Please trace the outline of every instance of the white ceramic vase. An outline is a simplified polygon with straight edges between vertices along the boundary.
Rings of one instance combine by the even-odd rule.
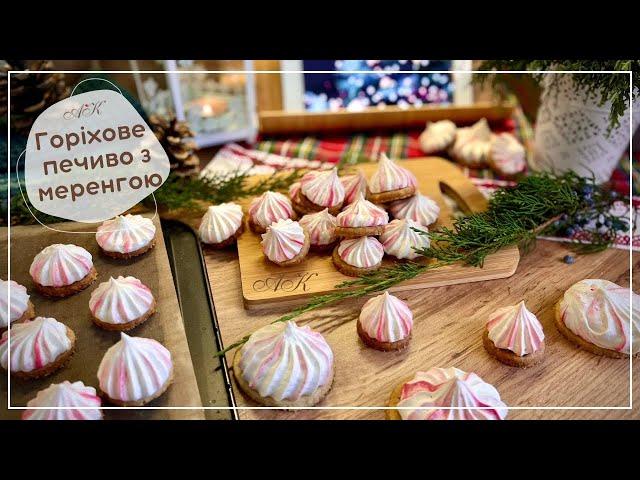
[[[607,134],[609,124],[610,102],[599,105],[600,96],[596,94],[588,94],[583,90],[577,90],[572,74],[550,74],[543,82],[543,91],[535,129],[533,158],[531,167],[535,170],[554,171],[559,173],[572,170],[581,175],[590,176],[592,171],[598,184],[609,180],[630,140],[630,113],[629,108],[620,119],[620,125]],[[634,109],[633,130],[640,124],[640,96],[633,104]],[[559,77],[552,81],[551,75]]]

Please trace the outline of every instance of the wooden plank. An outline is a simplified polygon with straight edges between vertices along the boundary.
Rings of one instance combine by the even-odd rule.
[[[157,229],[156,246],[150,252],[136,259],[120,260],[110,259],[100,254],[94,235],[59,233],[40,226],[11,227],[11,275],[14,280],[27,287],[36,310],[36,314],[50,316],[64,323],[74,330],[77,337],[76,352],[66,367],[46,378],[29,381],[11,380],[11,406],[23,406],[40,390],[55,382],[82,380],[85,384],[97,387],[97,368],[106,350],[119,340],[120,333],[101,330],[91,322],[88,304],[91,293],[99,284],[111,276],[130,275],[137,277],[151,289],[157,301],[157,311],[147,322],[127,333],[131,335],[156,339],[170,350],[174,363],[174,382],[160,398],[152,402],[149,406],[186,406],[201,407],[202,405],[175,290],[159,221],[154,220]],[[97,281],[79,294],[59,300],[46,299],[34,291],[28,270],[34,256],[45,247],[54,243],[73,243],[87,249],[92,255],[98,275]],[[105,418],[118,419],[204,419],[202,409],[184,410],[139,410],[105,411]],[[3,400],[0,409],[0,418],[19,418],[22,410],[8,410],[6,401],[7,393],[7,372],[1,370],[0,396]],[[1,277],[7,278],[7,228],[1,228],[0,236]],[[74,223],[51,225],[58,229],[90,232],[96,226]]]
[[[437,105],[429,105],[417,108],[404,109],[396,106],[388,106],[384,109],[370,108],[358,112],[343,110],[332,112],[289,112],[280,110],[259,112],[259,131],[261,135],[295,135],[315,133],[328,133],[394,129],[398,130],[424,127],[427,121],[434,121],[446,119],[450,120],[461,126],[470,124],[484,117],[490,122],[502,120],[511,117],[514,105],[485,102],[467,106]]]
[[[282,302],[287,305],[303,303],[313,295],[333,292],[337,284],[350,279],[335,269],[329,252],[321,254],[312,252],[299,264],[284,268],[265,260],[260,243],[261,237],[248,230],[238,239],[238,249],[245,307],[251,309],[262,308]],[[420,191],[434,199],[441,208],[440,218],[433,228],[451,225],[451,212],[441,193],[441,183],[462,202],[466,211],[477,212],[486,209],[486,200],[468,178],[452,162],[436,157],[426,157],[397,162],[413,172],[418,180]],[[490,256],[482,269],[459,265],[453,265],[437,269],[394,288],[393,292],[509,277],[514,273],[518,263],[519,255],[517,247],[510,247]],[[360,164],[359,169],[369,178],[375,170],[376,164]],[[382,264],[391,265],[393,260],[386,258]],[[417,260],[426,264],[427,259]]]
[[[612,249],[596,254],[578,257],[574,265],[566,265],[561,260],[569,251],[563,243],[539,241],[535,249],[523,257],[514,276],[506,279],[404,292],[397,295],[409,304],[414,314],[415,322],[412,340],[407,350],[400,353],[378,352],[365,347],[359,340],[355,330],[355,320],[365,299],[341,302],[333,307],[317,310],[299,318],[299,324],[308,324],[325,335],[335,354],[336,368],[334,388],[320,406],[384,406],[393,387],[416,371],[434,366],[453,366],[476,373],[497,387],[507,405],[520,407],[551,406],[570,407],[627,406],[629,402],[629,362],[597,356],[576,348],[560,334],[554,324],[554,304],[573,283],[586,278],[603,278],[629,287],[629,251]],[[543,324],[547,347],[545,363],[525,371],[501,364],[485,352],[481,339],[489,313],[502,306],[515,304],[523,299]],[[205,254],[223,341],[228,345],[277,318],[283,311],[246,311],[243,306],[238,262],[235,250],[210,251]],[[635,374],[633,388],[634,410],[511,410],[508,419],[562,419],[639,418],[640,382]],[[367,410],[262,411],[254,410],[239,410],[241,419],[384,419],[384,411]],[[244,396],[234,384],[235,395],[239,406],[256,406]],[[640,290],[640,280],[636,274],[633,284],[634,291]],[[636,358],[634,365],[636,373],[640,365]],[[232,360],[234,352],[230,352],[226,359]],[[634,268],[638,269],[640,263],[636,258]]]

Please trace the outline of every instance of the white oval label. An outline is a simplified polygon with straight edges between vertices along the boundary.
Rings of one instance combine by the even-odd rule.
[[[25,181],[27,194],[34,207],[47,214],[79,222],[91,223],[104,221],[126,211],[155,191],[167,178],[170,168],[168,157],[152,130],[124,96],[111,90],[96,90],[67,98],[51,106],[36,119],[29,134],[25,156]]]

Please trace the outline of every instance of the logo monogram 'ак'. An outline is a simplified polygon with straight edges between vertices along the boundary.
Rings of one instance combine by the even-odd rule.
[[[106,99],[101,101],[88,103],[84,104],[77,108],[72,109],[67,111],[63,114],[63,118],[67,120],[83,117],[88,117],[95,114],[100,116],[100,108],[106,103]]]
[[[287,277],[285,274],[273,277],[268,277],[263,280],[258,280],[253,283],[252,287],[254,291],[259,292],[271,291],[275,292],[282,291],[286,292],[303,291],[307,291],[308,287],[307,282],[313,277],[318,276],[318,273],[299,273],[293,277]]]

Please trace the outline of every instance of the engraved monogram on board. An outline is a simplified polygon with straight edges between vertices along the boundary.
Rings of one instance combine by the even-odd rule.
[[[312,273],[302,272],[294,275],[284,274],[268,277],[267,278],[255,281],[252,286],[253,290],[257,292],[264,292],[268,291],[277,292],[306,292],[309,288],[308,282],[313,278],[318,276],[318,273]]]

